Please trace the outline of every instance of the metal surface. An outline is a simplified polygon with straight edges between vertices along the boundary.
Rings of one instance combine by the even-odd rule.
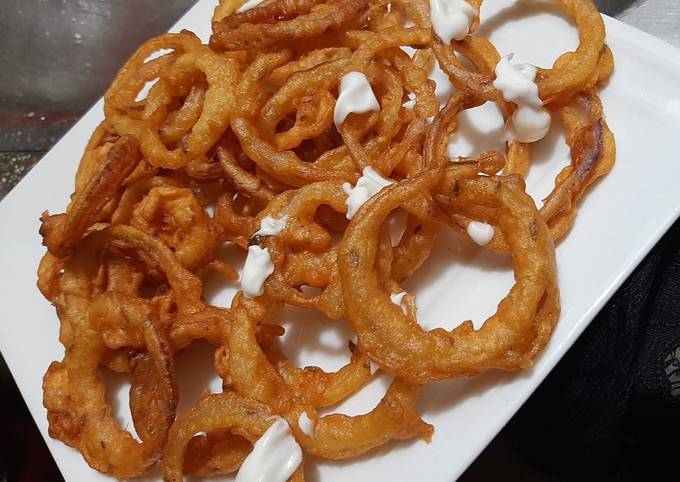
[[[103,93],[120,66],[138,45],[148,38],[166,31],[196,0],[1,0],[0,29],[2,36],[0,43],[0,200],[20,180],[40,158]]]
[[[673,45],[680,47],[680,1],[676,0],[596,0],[602,11],[616,18],[621,21],[653,35]]]
[[[4,109],[19,109],[27,111],[80,112],[89,107],[102,93],[121,64],[144,39],[167,30],[195,1],[191,0],[3,0],[0,27],[3,36],[0,51],[0,105]]]

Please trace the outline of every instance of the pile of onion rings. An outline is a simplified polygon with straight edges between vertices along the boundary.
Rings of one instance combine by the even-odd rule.
[[[508,120],[520,107],[495,86],[500,56],[491,41],[476,34],[482,0],[468,0],[469,28],[459,39],[443,40],[431,20],[429,0],[224,0],[215,8],[211,41],[205,45],[191,32],[161,35],[144,43],[122,67],[105,96],[105,119],[90,138],[77,171],[73,196],[65,214],[43,214],[40,232],[47,250],[38,269],[38,288],[57,309],[65,358],[50,365],[42,383],[50,435],[79,450],[90,467],[123,480],[144,475],[160,464],[165,481],[180,482],[184,475],[207,476],[236,472],[276,420],[284,420],[302,453],[335,460],[357,457],[394,440],[432,437],[433,427],[421,419],[416,406],[422,385],[428,381],[473,376],[490,369],[515,370],[530,367],[548,342],[561,312],[554,245],[569,234],[581,197],[614,166],[615,144],[597,92],[612,75],[614,64],[601,17],[591,0],[555,0],[579,28],[579,48],[561,55],[550,69],[538,69],[531,81],[544,110],[564,123],[571,156],[540,208],[526,192],[524,178],[531,169],[531,143],[507,139],[504,150],[451,159],[446,149],[462,112],[493,101]],[[400,287],[426,262],[439,232],[449,228],[489,249],[512,256],[516,283],[478,330],[467,320],[452,330],[423,330],[417,322],[416,299]],[[332,319],[348,321],[357,338],[348,343],[351,360],[336,372],[292,365],[279,346],[284,330],[271,316],[285,305],[311,310]],[[222,378],[223,392],[207,394],[190,410],[178,414],[177,354],[199,339],[213,344],[215,372]],[[395,377],[382,400],[365,416],[321,415],[320,410],[342,402],[371,381],[376,366]],[[130,376],[130,411],[138,439],[115,422],[99,374],[102,369]],[[266,258],[264,273],[253,293],[251,274],[240,273],[218,254],[229,245],[244,259],[254,253]],[[203,297],[205,278],[217,274],[227,283],[243,285],[226,309],[213,306]],[[345,99],[349,74],[358,75],[373,107],[353,108],[338,121],[338,107]],[[453,87],[444,99],[431,75],[437,68]],[[393,240],[389,224],[393,212],[403,216],[403,233]],[[289,480],[304,481],[304,463],[293,466]],[[488,238],[480,243],[470,228],[484,227]],[[299,421],[303,415],[314,428],[306,431]]]

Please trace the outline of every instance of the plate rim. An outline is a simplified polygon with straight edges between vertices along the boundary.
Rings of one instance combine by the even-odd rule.
[[[664,222],[657,225],[655,230],[650,230],[647,241],[639,245],[627,265],[618,271],[615,277],[562,339],[549,360],[531,374],[531,383],[513,397],[508,405],[512,405],[502,425],[493,430],[488,430],[484,435],[484,441],[480,448],[464,458],[452,474],[452,480],[457,479],[477,457],[545,379],[609,300],[680,216],[680,204],[673,210],[669,209]],[[614,43],[627,51],[639,51],[644,50],[647,55],[664,61],[655,63],[659,69],[669,73],[680,82],[680,49],[656,37],[604,14],[608,39],[615,39]],[[56,150],[66,139],[70,139],[91,122],[92,118],[101,116],[102,99],[99,99],[81,118],[43,157],[0,202],[0,225],[11,222],[14,205],[23,192],[29,190],[40,174],[40,169],[35,169]],[[49,437],[44,423],[45,413],[43,406],[35,402],[30,403],[26,395],[29,391],[28,381],[15,375],[21,372],[17,360],[5,357],[5,361],[26,405],[62,475],[66,478],[66,461],[58,457],[55,448],[58,442]],[[171,27],[170,31],[176,31],[184,24],[189,16],[200,10],[207,8],[207,1],[198,1]],[[6,333],[7,313],[4,313],[3,319],[0,323],[0,353],[6,354],[8,345]],[[0,234],[0,241],[13,240],[12,236]],[[0,292],[0,306],[4,305],[5,292]],[[5,250],[0,253],[0,265],[4,264]],[[36,230],[39,223],[35,220]],[[32,286],[37,296],[37,289]]]

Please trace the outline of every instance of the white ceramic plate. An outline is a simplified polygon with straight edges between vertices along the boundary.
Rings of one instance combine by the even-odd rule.
[[[374,480],[448,482],[458,477],[535,389],[631,271],[680,214],[680,162],[680,51],[656,39],[607,17],[608,43],[616,56],[616,73],[602,95],[609,123],[618,141],[618,160],[613,172],[585,198],[571,233],[557,250],[563,309],[559,324],[547,349],[532,370],[515,374],[493,372],[479,377],[432,384],[425,388],[421,406],[423,417],[437,428],[432,443],[412,442],[393,445],[358,460],[341,463],[310,461],[307,471],[307,481],[356,482]],[[47,422],[42,402],[41,377],[51,361],[62,358],[63,350],[58,341],[58,322],[53,308],[42,298],[35,287],[37,265],[43,251],[38,234],[38,217],[44,209],[60,213],[68,200],[78,159],[91,132],[103,116],[100,101],[54,148],[0,204],[0,349],[66,481],[96,481],[109,479],[89,469],[77,452],[47,437]],[[441,238],[426,268],[405,287],[417,293],[420,319],[424,326],[452,326],[465,319],[482,320],[495,310],[495,305],[513,282],[508,258],[490,254],[450,235]],[[557,55],[576,46],[576,32],[548,2],[487,1],[482,13],[482,32],[489,33],[502,54],[516,52],[519,60],[548,67]],[[315,364],[328,369],[339,367],[348,356],[344,348],[349,331],[338,332],[338,323],[318,320],[315,314],[290,311],[287,336],[297,341],[287,355],[300,364]],[[195,401],[203,388],[220,389],[212,371],[209,346],[199,344],[180,355],[177,362],[184,409]],[[554,176],[566,162],[567,150],[558,126],[540,143],[527,185],[538,200],[550,190]],[[351,414],[366,412],[380,398],[388,381],[386,375],[377,375],[375,381],[336,410]],[[207,39],[213,1],[200,1],[173,29],[189,28]],[[124,427],[130,424],[124,380],[107,376],[108,395]],[[216,303],[227,304],[234,290],[209,290]]]

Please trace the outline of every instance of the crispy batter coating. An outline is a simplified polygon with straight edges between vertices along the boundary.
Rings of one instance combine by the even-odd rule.
[[[508,120],[516,108],[493,85],[499,55],[492,42],[476,34],[482,0],[467,0],[477,13],[464,39],[445,44],[433,33],[428,0],[267,0],[243,10],[243,0],[221,0],[214,13],[208,46],[189,31],[162,35],[144,43],[121,68],[105,96],[105,119],[95,130],[81,158],[71,202],[63,214],[42,214],[40,232],[47,250],[38,267],[38,289],[57,308],[64,359],[51,363],[42,381],[50,435],[79,450],[92,468],[123,480],[146,474],[159,463],[166,482],[181,482],[185,475],[208,476],[236,472],[276,415],[285,418],[304,454],[337,460],[357,457],[395,440],[430,439],[434,428],[421,418],[417,405],[423,382],[478,374],[489,369],[515,370],[530,367],[549,340],[560,313],[554,245],[568,234],[585,193],[614,167],[616,148],[598,93],[614,71],[614,57],[605,43],[604,23],[591,0],[556,0],[579,27],[579,48],[561,55],[551,68],[537,70],[537,91],[549,114],[562,118],[571,155],[540,210],[526,193],[523,178],[532,169],[532,144],[509,142],[504,149],[451,160],[446,149],[462,112],[492,101]],[[418,326],[415,297],[400,288],[427,261],[440,231],[451,228],[466,239],[471,221],[487,223],[494,233],[486,248],[512,254],[516,282],[493,315],[476,330],[468,320],[451,331]],[[347,343],[348,362],[336,371],[297,366],[285,356],[284,329],[269,318],[288,304],[350,325],[358,339]],[[205,395],[185,413],[177,414],[176,355],[199,339],[214,345],[214,367],[222,382],[223,392]],[[254,245],[270,259],[274,271],[263,282],[262,295],[250,300],[242,293],[211,306],[207,278],[238,284],[238,268]],[[319,414],[368,385],[377,366],[395,376],[381,401],[363,415]],[[350,71],[363,74],[380,109],[354,110],[337,127],[333,121],[343,79]],[[112,417],[100,373],[108,369],[130,379],[130,409],[139,442]],[[443,100],[431,73],[436,65],[456,88]],[[304,412],[314,425],[311,436],[297,423]],[[269,222],[282,228],[275,234],[259,232]],[[303,463],[289,480],[304,481]],[[403,222],[395,236],[392,213]]]

